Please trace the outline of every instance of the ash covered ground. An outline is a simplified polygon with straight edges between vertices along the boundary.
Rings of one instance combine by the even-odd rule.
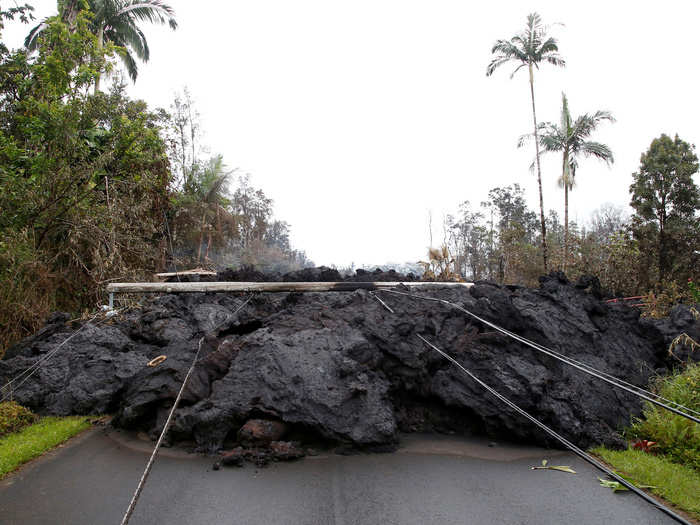
[[[385,293],[380,296],[395,312],[389,312],[367,291],[348,292],[259,294],[234,316],[230,316],[247,296],[226,293],[165,295],[145,300],[143,305],[103,324],[86,326],[13,394],[15,400],[42,414],[114,414],[112,425],[158,436],[203,335],[202,352],[177,412],[167,440],[209,453],[233,449],[224,458],[235,465],[252,456],[263,463],[269,458],[290,459],[304,455],[306,443],[357,450],[391,450],[403,432],[475,433],[501,439],[556,447],[536,426],[512,412],[421,341],[416,334],[428,338],[505,396],[582,448],[600,443],[623,446],[618,431],[642,411],[640,400],[504,336],[445,305]],[[667,353],[670,341],[682,331],[698,339],[700,326],[687,307],[676,306],[667,320],[641,319],[638,309],[603,302],[592,278],[570,283],[559,273],[542,279],[539,289],[479,283],[468,289],[429,289],[416,293],[449,300],[509,330],[635,384],[645,387],[653,375],[667,373],[678,361]],[[55,348],[80,325],[57,312],[40,332],[9,349],[0,364],[0,382],[4,384]],[[342,280],[335,270],[320,268],[272,278],[249,270],[222,272],[219,280],[266,280],[327,281]],[[358,274],[344,280],[369,281],[410,280],[393,272]],[[163,354],[168,358],[157,367],[147,367],[148,361]]]

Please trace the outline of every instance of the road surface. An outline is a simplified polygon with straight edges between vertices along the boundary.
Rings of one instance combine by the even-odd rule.
[[[262,469],[250,466],[212,471],[212,459],[167,449],[158,458],[132,518],[131,525],[162,524],[174,525],[225,524],[248,525],[375,525],[462,524],[477,525],[542,525],[568,523],[599,525],[606,523],[638,525],[670,524],[675,522],[631,493],[616,494],[599,485],[597,471],[571,454],[499,444],[491,448],[483,441],[428,437],[408,437],[398,453],[348,456],[321,455],[290,463],[278,463]],[[145,466],[152,444],[140,442],[116,432],[90,431],[0,482],[0,523],[8,525],[73,524],[119,524]],[[544,459],[574,468],[578,474],[528,468]]]

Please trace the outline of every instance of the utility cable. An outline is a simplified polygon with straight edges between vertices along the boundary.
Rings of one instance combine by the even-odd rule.
[[[186,375],[172,407],[169,413],[160,435],[143,473],[122,520],[121,525],[127,525],[134,511],[143,488],[147,480],[155,460],[160,447],[172,421],[175,411],[179,403],[188,381],[196,365],[206,336],[204,336],[199,339],[197,351],[190,367]],[[248,304],[255,295],[250,295],[237,309],[211,331],[214,332],[236,315],[240,310]]]
[[[69,341],[75,337],[85,328],[91,324],[99,316],[100,311],[93,316],[58,345],[57,347],[50,351],[22,372],[9,381],[0,388],[0,392],[4,392],[1,402],[11,399],[14,392],[19,388],[32,376],[40,369],[42,365],[52,357]],[[96,326],[111,318],[122,310],[112,310],[112,314],[99,321],[94,325]],[[14,385],[18,380],[19,384]]]
[[[431,348],[436,351],[459,368],[473,380],[486,390],[515,411],[533,423],[560,442],[577,455],[615,480],[679,523],[686,525],[692,525],[688,521],[667,507],[663,505],[643,491],[617,474],[606,466],[556,432],[534,417],[481,380],[456,360],[420,335],[420,333],[415,335]]]
[[[397,294],[419,299],[442,303],[459,310],[482,323],[534,349],[569,365],[583,372],[639,397],[669,411],[686,418],[700,425],[700,419],[658,400],[653,393],[644,391],[639,387],[630,388],[621,383],[622,380],[595,370],[591,366],[581,364],[561,354],[504,329],[489,321],[452,302],[442,299],[393,290],[377,290],[383,292]],[[681,405],[677,405],[689,412],[696,412]]]

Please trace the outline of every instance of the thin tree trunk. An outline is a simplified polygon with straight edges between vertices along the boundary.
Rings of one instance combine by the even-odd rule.
[[[566,149],[563,153],[562,176],[562,180],[564,187],[564,246],[562,268],[565,273],[567,269],[568,257],[569,250],[568,248],[569,242],[569,232],[568,209],[568,200],[569,180],[570,172],[567,176],[567,166],[569,161]]]
[[[666,207],[666,197],[664,192],[661,201],[661,212],[659,215],[659,238],[658,247],[659,283],[663,283],[666,275],[666,253],[665,255],[666,247],[666,233],[665,231],[666,215],[665,211]],[[664,189],[662,186],[662,192]]]
[[[209,252],[211,243],[212,235],[211,227],[209,227],[207,235],[207,246],[204,258],[206,262],[209,258]]]
[[[79,0],[67,0],[63,5],[61,16],[63,21],[68,25],[70,31],[74,32],[76,28],[76,24],[77,16],[80,10],[80,4]]]
[[[104,28],[100,27],[99,31],[97,36],[98,50],[102,50],[104,43]],[[94,93],[96,94],[100,91],[101,74],[102,73],[98,72],[96,77],[95,84]]]
[[[537,124],[534,93],[534,79],[532,62],[529,65],[529,71],[530,87],[534,129],[534,135],[536,151],[536,161],[539,196],[541,227],[544,272],[547,273],[548,269],[548,259],[546,235],[546,227],[544,213],[543,197],[541,175],[540,161],[539,142]]]
[[[202,251],[202,247],[204,232],[205,222],[206,216],[206,212],[203,212],[203,214],[201,224],[199,242],[198,252],[198,256],[197,260],[199,265],[201,259]]]
[[[565,203],[565,214],[564,219],[565,223],[564,238],[564,250],[563,267],[563,271],[566,272],[567,268],[569,252],[569,238],[568,215],[568,181],[565,181],[564,191]]]

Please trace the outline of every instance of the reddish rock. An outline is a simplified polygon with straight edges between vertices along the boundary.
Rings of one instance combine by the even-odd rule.
[[[295,443],[287,441],[274,441],[270,443],[270,450],[272,455],[275,460],[284,461],[288,461],[300,458],[306,455],[304,451]]]
[[[241,446],[236,448],[222,454],[221,463],[223,465],[240,467],[244,465],[243,464],[245,457],[245,451]]]
[[[246,422],[242,428],[238,431],[238,438],[240,442],[247,444],[267,444],[281,439],[287,430],[287,426],[283,423],[279,421],[257,419],[253,419]]]

